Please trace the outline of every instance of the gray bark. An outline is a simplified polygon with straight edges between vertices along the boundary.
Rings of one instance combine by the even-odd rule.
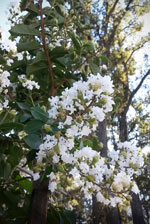
[[[132,211],[133,223],[136,224],[145,224],[143,213],[142,207],[141,204],[139,197],[139,195],[134,193],[132,193],[132,197],[131,206]]]
[[[34,181],[33,184],[33,192],[32,194],[33,198],[31,210],[31,215],[29,224],[46,224],[47,216],[48,198],[48,185],[49,181],[47,179],[44,183],[40,183],[40,181]]]
[[[101,204],[96,201],[96,197],[94,195],[93,198],[93,206],[92,219],[92,223],[95,224],[121,224],[121,222],[118,208],[108,208]],[[107,157],[108,148],[107,145],[107,131],[106,126],[107,128],[107,123],[106,119],[102,122],[100,122],[98,127],[97,134],[99,142],[103,144],[103,147],[101,151],[101,156],[106,157]]]

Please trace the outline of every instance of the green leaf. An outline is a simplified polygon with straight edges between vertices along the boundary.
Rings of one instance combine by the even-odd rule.
[[[92,147],[93,145],[92,141],[88,139],[87,139],[83,141],[83,145],[86,147],[87,146]]]
[[[16,69],[20,68],[24,68],[22,67],[26,66],[26,64],[24,60],[20,60],[20,61],[15,60],[13,64],[12,62],[12,64],[8,69],[8,71],[11,70],[18,68]]]
[[[100,72],[99,63],[98,59],[97,61],[98,58],[94,57],[90,60],[89,61],[89,65],[91,70],[93,74],[96,74]]]
[[[34,149],[39,149],[39,145],[42,144],[41,137],[39,135],[35,134],[30,134],[24,138],[24,140],[28,146],[29,146]]]
[[[87,51],[88,52],[92,52],[96,49],[95,48],[92,42],[87,42],[87,43],[83,45],[83,49]]]
[[[35,63],[37,64],[32,64],[27,66],[26,73],[28,74],[32,74],[36,72],[44,69],[48,69],[48,68],[47,64],[43,63]]]
[[[74,45],[74,46],[77,50],[78,51],[81,49],[82,45],[80,40],[78,36],[76,36],[71,32],[69,31],[67,32],[69,37],[71,38]]]
[[[24,103],[20,102],[16,102],[18,106],[20,109],[30,111],[30,110],[29,106]]]
[[[40,107],[33,107],[32,109],[31,107],[31,112],[34,118],[42,121],[45,122],[47,121],[49,117],[48,118],[48,113],[47,113],[43,111],[42,111]]]
[[[32,120],[28,122],[25,126],[25,130],[28,134],[32,134],[37,132],[41,132],[40,131],[43,125],[43,122],[39,120]]]
[[[12,170],[11,167],[10,163],[2,161],[1,160],[0,169],[0,177],[5,179],[6,181],[8,179],[10,175]]]
[[[4,57],[0,54],[0,64],[4,64],[6,61]]]
[[[54,58],[58,57],[62,57],[67,54],[68,54],[68,51],[63,49],[65,48],[64,47],[58,46],[54,48],[50,53],[51,57],[53,58],[54,56]]]
[[[39,10],[36,6],[36,5],[31,2],[29,3],[31,4],[27,4],[25,8],[27,10],[35,13],[38,14],[41,12]]]
[[[20,123],[14,122],[15,123],[11,122],[9,123],[5,123],[1,125],[0,126],[0,130],[7,131],[11,131],[13,129],[18,131],[23,129],[24,127],[24,125]]]
[[[27,113],[24,113],[20,118],[20,122],[24,122],[31,118],[31,115]]]
[[[17,48],[19,52],[23,51],[27,51],[34,50],[40,48],[41,48],[41,46],[38,42],[34,41],[29,41],[31,42],[20,42],[17,46]]]
[[[36,57],[33,61],[31,65],[30,63],[27,67],[26,72],[28,74],[32,74],[36,72],[44,69],[48,69],[48,67],[46,57],[44,53],[40,51],[38,51]]]
[[[16,177],[17,182],[18,181],[20,186],[22,186],[27,192],[32,193],[32,182],[31,181],[27,179],[21,180],[19,180],[20,178],[19,176],[18,180],[17,179]]]
[[[9,149],[10,149],[7,161],[11,164],[12,169],[19,164],[20,160],[22,157],[23,153],[21,148],[14,145],[15,146],[9,145]]]
[[[99,58],[102,59],[103,62],[108,62],[108,58],[106,56],[100,55]]]
[[[93,150],[98,151],[99,151],[99,145],[98,138],[95,136],[92,137],[93,148],[92,146]]]
[[[14,34],[27,35],[37,36],[41,36],[41,33],[31,25],[20,24],[16,24],[15,26],[11,28],[10,33]]]

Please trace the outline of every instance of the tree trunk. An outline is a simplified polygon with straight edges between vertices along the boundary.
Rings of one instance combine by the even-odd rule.
[[[122,113],[121,114],[119,118],[119,137],[121,142],[127,141],[128,139],[128,131],[126,114],[124,112]]]
[[[134,193],[130,194],[132,195],[131,208],[132,210],[133,224],[145,224],[142,208],[141,203],[139,197],[139,195]],[[126,113],[122,113],[119,119],[120,136],[120,141],[123,142],[128,140],[128,129],[127,122]]]
[[[143,213],[141,203],[139,197],[139,195],[132,192],[132,196],[131,207],[132,211],[133,223],[136,224],[145,224]]]
[[[117,206],[114,208],[109,208],[108,206],[107,211],[107,224],[121,224],[121,219],[118,207]]]
[[[93,206],[92,219],[92,223],[95,224],[121,224],[119,216],[119,211],[117,207],[115,208],[108,208],[101,204],[96,201],[96,197],[94,195],[93,198]],[[106,119],[102,122],[100,122],[98,127],[97,134],[99,142],[103,144],[103,147],[101,151],[101,156],[106,157],[107,157],[107,153],[108,149],[107,144],[107,128],[106,130],[107,123]]]
[[[104,144],[103,145],[103,147],[101,151],[101,156],[106,157],[107,157],[107,153],[108,149],[107,144],[107,135],[106,124],[107,126],[106,118],[103,122],[99,122],[98,128],[97,130],[97,134],[99,142],[100,143]]]
[[[93,204],[92,219],[92,224],[100,224],[107,223],[107,219],[106,221],[107,216],[106,209],[103,204],[102,204],[98,202],[97,201],[95,195],[93,195]]]
[[[44,183],[40,183],[40,181],[34,181],[33,184],[33,199],[32,203],[31,212],[30,220],[29,224],[46,224],[47,216],[48,198],[48,185],[49,181],[47,179]]]

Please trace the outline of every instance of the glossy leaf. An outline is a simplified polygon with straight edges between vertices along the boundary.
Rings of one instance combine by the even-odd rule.
[[[41,137],[37,134],[30,134],[24,138],[24,142],[25,141],[27,145],[33,149],[39,149],[39,145],[43,143],[42,142]]]
[[[11,28],[10,33],[14,34],[12,33],[19,35],[17,34],[24,35],[28,35],[37,36],[41,36],[41,33],[31,25],[20,24],[16,24],[15,26]]]

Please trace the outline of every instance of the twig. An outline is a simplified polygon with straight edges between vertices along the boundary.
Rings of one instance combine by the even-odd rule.
[[[48,69],[50,74],[51,80],[51,91],[50,95],[53,96],[54,96],[56,89],[55,91],[54,82],[54,77],[53,73],[51,60],[49,54],[46,42],[45,31],[44,26],[43,13],[42,4],[43,0],[39,0],[40,8],[41,25],[42,33],[42,39],[44,51],[47,59],[48,65]]]
[[[150,68],[145,75],[143,77],[137,86],[132,92],[130,96],[127,104],[124,110],[125,115],[126,114],[131,103],[133,98],[138,91],[142,85],[144,81],[147,77],[149,74],[150,76]]]
[[[95,52],[91,55],[86,57],[86,59],[80,64],[75,68],[74,73],[77,69],[78,71],[84,64],[88,62],[88,60],[92,58],[92,57],[97,55],[98,53],[99,55],[99,51],[98,51],[96,52]]]
[[[32,179],[33,177],[33,176],[32,172],[26,169],[21,167],[22,166],[17,166],[17,169],[20,170],[20,171],[25,173],[31,176]]]

